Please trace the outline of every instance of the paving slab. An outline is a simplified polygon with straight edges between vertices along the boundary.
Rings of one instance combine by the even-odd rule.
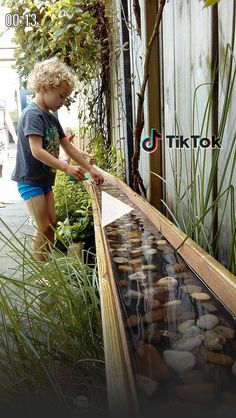
[[[35,228],[29,223],[29,216],[24,202],[18,193],[16,183],[11,180],[11,173],[13,169],[15,160],[15,148],[13,147],[9,150],[8,159],[3,167],[3,175],[0,179],[0,274],[12,275],[16,269],[20,256],[17,257],[14,250],[14,246],[21,248],[21,244],[27,243],[29,249],[32,236]]]

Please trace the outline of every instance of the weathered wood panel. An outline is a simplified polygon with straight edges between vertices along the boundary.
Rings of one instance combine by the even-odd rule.
[[[162,86],[162,114],[163,118],[161,131],[165,135],[182,135],[187,138],[193,135],[212,138],[212,116],[207,106],[212,103],[208,101],[212,82],[212,16],[214,8],[203,9],[203,1],[184,0],[178,1],[171,1],[166,2],[163,15],[161,44],[162,72],[161,78]],[[169,149],[167,140],[162,144],[163,154],[163,183],[166,189],[163,197],[171,211],[178,211],[179,226],[183,229],[189,231],[200,216],[200,206],[205,205],[205,210],[209,210],[203,222],[203,226],[194,232],[193,237],[201,236],[199,243],[210,251],[210,247],[213,234],[213,216],[209,209],[212,203],[212,189],[206,205],[205,199],[209,185],[213,153],[211,149],[203,150],[199,149]],[[143,68],[147,38],[151,31],[150,24],[150,10],[155,3],[139,0],[141,12],[141,34],[137,34],[137,23],[134,13],[132,0],[127,0],[129,14],[127,24],[129,29],[133,115],[134,125],[136,120],[138,96],[143,78]],[[219,22],[219,55],[220,71],[219,98],[220,102],[219,113],[220,120],[227,87],[226,81],[230,63],[230,57],[233,57],[232,71],[235,71],[235,51],[228,50],[228,54],[225,72],[224,67],[227,45],[231,43],[232,27],[232,22],[235,17],[235,0],[220,1],[218,6]],[[230,183],[235,187],[235,176],[232,170],[234,159],[235,148],[231,150],[231,156],[228,160],[228,151],[235,133],[234,125],[235,91],[234,85],[228,111],[228,119],[223,133],[225,144],[220,156],[218,171],[218,190],[221,194]],[[224,204],[225,200],[221,199],[218,206],[218,218],[221,227],[219,256],[224,265],[229,257],[230,237],[234,233],[235,214],[231,210],[228,197],[228,206],[225,212]],[[151,156],[141,150],[140,165],[140,172],[143,178],[149,201],[156,192],[150,179],[150,170],[155,171],[155,166],[151,165]],[[124,130],[120,129],[118,120],[122,120],[122,102],[119,98],[119,93],[123,91],[118,84],[113,87],[113,112],[114,137],[125,135]],[[157,82],[153,89],[147,91],[144,106],[144,114],[145,124],[143,132],[144,136],[149,135],[151,126],[150,106],[153,102],[153,97],[159,93]],[[124,76],[120,70],[121,64],[117,68],[113,69],[114,79],[120,82]],[[114,0],[118,11],[122,6],[122,2]],[[227,173],[223,168],[227,161]],[[156,47],[155,53],[160,54]],[[216,185],[214,178],[212,184]]]
[[[223,132],[223,148],[220,153],[218,176],[218,187],[222,193],[231,185],[236,189],[236,178],[235,174],[236,168],[235,162],[236,142],[232,145],[236,134],[235,121],[236,95],[236,83],[232,81],[236,71],[236,44],[234,44],[234,50],[231,49],[232,43],[232,37],[235,36],[235,23],[236,19],[235,12],[235,0],[227,0],[227,8],[224,1],[219,3],[219,69],[220,73],[219,82],[219,122],[221,123],[223,120],[224,109],[227,92],[230,69],[231,64],[231,72],[230,85],[232,89],[231,96],[227,113],[227,118],[225,128]],[[219,239],[220,245],[220,258],[223,264],[227,264],[230,254],[230,248],[232,244],[233,234],[233,225],[236,215],[233,209],[232,204],[236,205],[236,199],[231,190],[227,198],[227,194],[221,200],[219,204],[219,222],[223,219],[223,226],[221,230]],[[224,207],[226,203],[226,211],[224,215]],[[227,163],[227,171],[224,170]],[[234,255],[236,250],[234,246]]]

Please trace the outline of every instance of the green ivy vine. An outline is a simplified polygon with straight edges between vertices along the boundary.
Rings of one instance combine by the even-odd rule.
[[[29,0],[24,0],[20,2],[17,0],[5,0],[4,4],[10,8],[10,13],[22,15],[35,13],[37,24],[35,27],[26,27],[26,20],[23,20],[21,25],[15,27],[15,40],[18,47],[15,54],[16,62],[16,66],[23,76],[27,76],[36,62],[54,56],[56,56],[73,68],[77,75],[80,81],[87,82],[94,78],[98,71],[101,61],[101,43],[96,34],[99,16],[95,16],[97,9],[93,3],[102,4],[102,3],[89,0],[78,1],[72,0],[37,0],[33,1]]]
[[[37,25],[33,27],[27,26],[25,18],[21,24],[15,28],[15,42],[17,46],[15,53],[15,66],[19,71],[23,84],[36,62],[55,56],[68,65],[73,69],[79,81],[78,89],[74,96],[81,94],[88,97],[86,113],[82,118],[82,122],[86,125],[89,120],[89,125],[93,127],[91,131],[94,136],[102,134],[105,144],[110,146],[109,133],[109,126],[105,124],[106,116],[109,111],[109,74],[110,52],[108,25],[105,9],[105,5],[103,0],[23,0],[4,0],[3,4],[8,7],[10,13],[19,15],[36,14]],[[68,106],[74,99],[69,99],[67,103]],[[88,86],[90,87],[88,96],[87,92]]]

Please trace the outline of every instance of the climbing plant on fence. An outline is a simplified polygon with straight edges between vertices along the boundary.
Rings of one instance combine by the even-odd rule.
[[[97,72],[97,67],[100,62],[101,52],[101,45],[96,36],[95,30],[98,22],[98,17],[94,17],[96,9],[92,10],[87,10],[93,1],[89,0],[82,2],[77,2],[73,0],[44,1],[38,0],[37,1],[25,0],[20,2],[15,0],[5,0],[4,4],[10,7],[10,12],[21,15],[29,13],[36,15],[36,20],[37,24],[33,27],[27,26],[27,21],[23,20],[21,25],[15,27],[15,38],[16,42],[21,48],[16,49],[16,65],[23,76],[26,76],[31,70],[35,62],[56,55],[74,69],[80,81],[89,81]]]
[[[22,20],[21,24],[15,27],[15,42],[18,47],[15,52],[16,67],[24,81],[36,62],[55,56],[71,67],[75,72],[79,81],[79,86],[75,94],[80,94],[86,102],[86,111],[82,116],[84,125],[88,120],[95,128],[94,137],[102,133],[105,143],[109,146],[109,139],[105,125],[105,115],[108,110],[108,97],[109,93],[108,84],[109,80],[108,73],[110,52],[109,40],[105,10],[103,1],[85,0],[80,1],[70,0],[37,0],[33,1],[29,0],[4,0],[3,4],[9,7],[10,13],[20,15],[35,14],[37,24],[33,26],[27,26],[27,20]]]
[[[143,110],[147,84],[149,77],[149,69],[150,57],[153,46],[155,40],[158,36],[163,13],[166,4],[166,0],[159,0],[159,5],[155,19],[153,30],[149,40],[147,42],[144,60],[144,73],[143,78],[141,84],[140,92],[138,94],[138,103],[137,110],[136,119],[133,136],[134,136],[134,153],[132,157],[132,165],[133,187],[134,191],[140,194],[142,193],[146,196],[146,190],[139,172],[140,150],[140,142],[143,129],[144,125],[144,110]],[[139,0],[133,2],[134,13],[136,17],[137,23],[137,31],[140,32],[140,17],[139,15],[140,11]],[[209,7],[215,4],[220,2],[220,0],[204,0],[204,7]]]

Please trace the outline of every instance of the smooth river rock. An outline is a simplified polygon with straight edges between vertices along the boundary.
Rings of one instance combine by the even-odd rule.
[[[183,291],[189,294],[196,292],[194,293],[200,293],[202,291],[202,287],[200,286],[188,284],[183,286],[182,287]]]
[[[151,379],[159,381],[159,380],[163,380],[168,378],[168,370],[166,365],[162,357],[156,348],[150,344],[144,343],[137,346],[136,353],[138,365],[139,374],[143,375]]]
[[[191,326],[183,335],[183,337],[188,338],[200,335],[204,337],[203,331],[195,325]]]
[[[140,292],[132,289],[128,289],[124,296],[127,298],[139,299],[143,298],[143,294]]]
[[[195,321],[191,319],[186,321],[185,321],[181,323],[178,327],[178,331],[181,333],[185,333],[189,328],[195,324]]]
[[[209,351],[221,351],[223,347],[226,342],[226,338],[216,333],[214,328],[214,330],[209,330],[205,332],[204,346],[205,345]]]
[[[149,322],[147,323],[158,322],[162,322],[164,318],[164,311],[163,309],[160,309],[156,310],[152,310],[144,315],[143,317],[144,321]]]
[[[221,325],[219,325],[214,328],[214,332],[221,336],[227,338],[225,339],[230,339],[234,338],[235,331],[232,328]]]
[[[198,320],[197,321],[196,325],[201,328],[204,329],[208,329],[208,330],[213,328],[217,326],[219,322],[219,320],[215,315],[211,314],[206,314],[201,316],[200,316]]]
[[[128,327],[135,327],[139,325],[140,321],[140,317],[135,314],[133,314],[129,316],[127,320],[127,323]]]
[[[115,263],[120,264],[124,264],[128,262],[128,258],[124,257],[114,257],[113,260]]]
[[[230,365],[233,363],[233,359],[229,356],[222,353],[211,352],[207,352],[207,362],[221,365],[223,366]]]
[[[144,281],[148,278],[147,277],[144,273],[139,271],[140,272],[137,272],[128,276],[130,280],[143,281]]]
[[[165,361],[166,361],[167,365],[179,373],[183,373],[193,369],[195,365],[195,358],[193,354],[187,351],[167,350],[166,349],[163,353]]]
[[[156,286],[161,286],[169,288],[170,287],[177,286],[178,282],[177,280],[172,277],[166,276],[168,277],[161,278],[156,284]]]
[[[193,292],[192,294],[191,292],[191,297],[197,300],[198,301],[208,301],[212,298],[211,297],[209,294],[202,292]]]
[[[201,345],[203,340],[204,340],[204,336],[202,335],[197,335],[193,336],[185,337],[185,336],[174,343],[173,347],[175,350],[186,351],[191,351],[195,349],[197,347]]]
[[[158,382],[151,379],[145,376],[140,375],[136,374],[136,379],[138,388],[144,393],[148,396],[152,396],[156,390],[158,386]]]
[[[160,342],[162,338],[162,336],[161,332],[157,323],[151,323],[147,329],[145,329],[144,334],[144,340],[149,343],[151,344],[155,344]]]
[[[217,311],[217,307],[214,305],[213,304],[213,303],[208,302],[205,302],[201,303],[202,307],[207,311],[210,313],[216,312]]]
[[[161,309],[163,307],[162,303],[158,300],[156,299],[148,298],[147,300],[148,308],[151,310]]]

